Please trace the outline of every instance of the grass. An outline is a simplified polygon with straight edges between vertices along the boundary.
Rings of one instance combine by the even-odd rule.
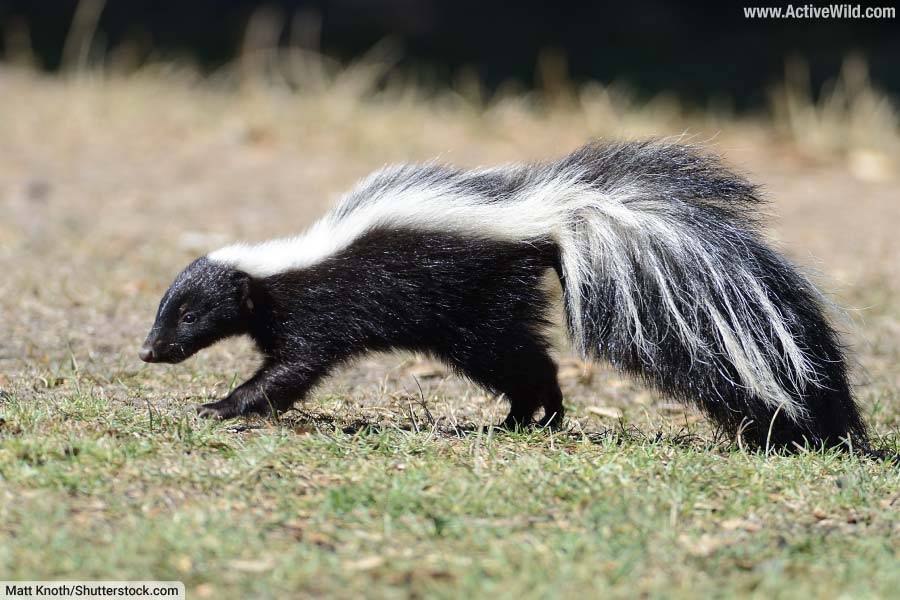
[[[767,597],[813,596],[889,597],[900,581],[896,566],[900,477],[895,466],[826,453],[787,457],[741,453],[713,443],[608,431],[598,434],[505,433],[483,428],[460,435],[416,416],[417,431],[375,424],[345,429],[318,416],[293,414],[280,423],[229,424],[200,421],[176,411],[110,403],[102,394],[73,392],[56,401],[5,399],[0,453],[2,544],[0,566],[8,578],[176,579],[199,597],[276,597],[299,592],[312,595],[445,596],[496,594],[505,597],[553,597],[581,593],[675,597],[755,595]]]
[[[578,594],[622,596],[892,597],[898,588],[900,473],[896,465],[817,451],[788,457],[744,452],[712,431],[701,416],[601,366],[582,365],[557,333],[560,376],[570,417],[568,433],[494,431],[506,405],[422,358],[393,355],[369,357],[331,377],[306,403],[280,420],[213,423],[196,419],[192,406],[220,396],[251,372],[255,359],[244,341],[222,343],[177,367],[145,366],[134,356],[170,277],[194,257],[233,239],[260,239],[297,232],[355,180],[386,162],[432,158],[468,165],[548,158],[570,150],[590,138],[678,135],[706,143],[763,184],[775,216],[770,234],[797,262],[822,271],[818,278],[851,316],[846,338],[854,349],[856,392],[879,443],[900,451],[900,300],[896,144],[896,111],[848,70],[827,108],[786,87],[783,112],[750,118],[688,112],[668,98],[639,103],[614,85],[570,89],[556,81],[554,95],[503,94],[489,98],[473,87],[430,95],[408,85],[374,85],[385,73],[365,64],[341,71],[298,53],[282,64],[265,52],[252,55],[282,78],[238,84],[232,72],[207,80],[171,64],[151,66],[129,75],[86,72],[51,79],[20,68],[0,67],[0,261],[7,267],[0,281],[0,355],[0,572],[8,579],[178,579],[194,598],[303,595],[560,597]],[[852,131],[878,130],[878,138],[840,128],[848,113],[860,112]],[[874,101],[880,107],[875,125],[860,113]]]

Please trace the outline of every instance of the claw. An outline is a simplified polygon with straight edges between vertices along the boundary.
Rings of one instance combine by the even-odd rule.
[[[201,406],[197,406],[197,412],[198,416],[202,418],[221,418],[218,412],[214,410]]]
[[[206,418],[223,420],[235,416],[228,406],[216,406],[222,403],[219,402],[215,402],[202,405],[196,407],[197,412],[199,417]]]

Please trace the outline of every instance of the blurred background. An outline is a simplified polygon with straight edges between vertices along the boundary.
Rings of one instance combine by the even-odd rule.
[[[743,3],[673,2],[646,0],[631,2],[487,2],[468,0],[122,0],[3,0],[0,4],[0,22],[4,23],[3,52],[7,58],[29,58],[41,69],[55,70],[73,63],[103,64],[129,70],[152,61],[189,61],[207,74],[232,62],[252,45],[313,50],[344,62],[359,57],[379,43],[390,44],[395,67],[414,74],[423,83],[449,85],[461,75],[474,77],[490,91],[508,83],[530,88],[547,84],[548,69],[575,81],[626,82],[644,97],[666,90],[691,103],[721,102],[744,110],[764,107],[767,90],[783,78],[786,58],[805,59],[814,91],[836,74],[847,55],[857,55],[866,60],[872,79],[889,92],[900,92],[900,29],[896,19],[745,19]],[[91,37],[90,48],[84,48],[85,36]]]

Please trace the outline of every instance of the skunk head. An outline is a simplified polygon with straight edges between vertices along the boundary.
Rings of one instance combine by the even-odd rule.
[[[139,353],[140,358],[146,362],[158,362],[175,363],[180,362],[202,349],[225,337],[242,333],[247,330],[247,322],[253,308],[250,296],[250,277],[245,273],[211,261],[205,257],[194,261],[176,278],[161,300],[153,326]]]

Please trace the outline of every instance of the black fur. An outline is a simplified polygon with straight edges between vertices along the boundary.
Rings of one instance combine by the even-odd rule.
[[[246,277],[203,258],[191,264],[167,293],[146,346],[158,348],[154,361],[177,362],[225,335],[250,334],[265,358],[260,371],[223,400],[201,407],[204,415],[228,418],[252,412],[263,413],[286,410],[334,367],[365,352],[400,348],[428,353],[452,365],[459,372],[492,391],[505,394],[512,406],[506,425],[526,425],[542,407],[544,423],[559,424],[563,416],[562,397],[544,333],[548,300],[540,285],[544,274],[556,261],[552,245],[507,243],[442,234],[380,229],[367,234],[340,253],[312,267],[258,279],[247,278],[252,312],[241,312],[241,291],[233,289],[230,282]],[[210,305],[230,305],[231,322],[218,324],[223,335],[197,330],[197,344],[187,342],[194,324],[179,323],[176,311],[183,305],[198,312]]]
[[[194,261],[176,278],[161,300],[153,326],[140,352],[141,359],[147,362],[177,363],[191,356],[198,351],[224,338],[248,332],[247,324],[252,314],[252,305],[249,299],[251,281],[247,274],[213,263],[204,257]]]

